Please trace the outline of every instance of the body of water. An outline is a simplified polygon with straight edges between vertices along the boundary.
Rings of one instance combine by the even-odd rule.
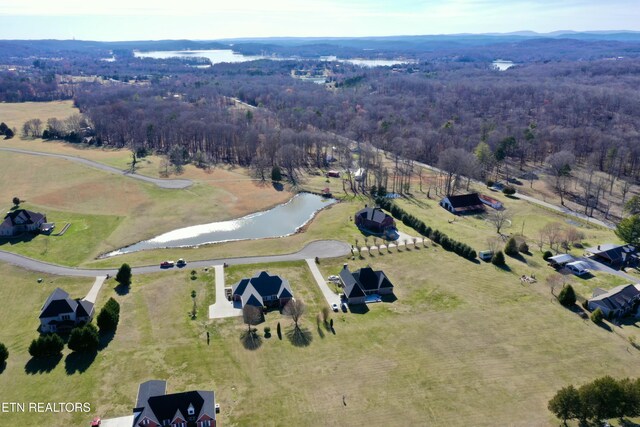
[[[255,213],[235,220],[223,221],[181,228],[112,252],[107,254],[107,257],[150,249],[185,247],[193,247],[205,244],[233,241],[287,236],[293,234],[301,227],[308,223],[319,210],[336,202],[336,199],[329,199],[309,193],[301,193],[296,195],[288,202],[266,211]]]
[[[208,58],[212,64],[223,63],[237,63],[263,59],[276,60],[291,60],[297,58],[287,58],[267,56],[246,56],[242,54],[233,52],[230,48],[225,50],[198,50],[176,51],[158,51],[142,52],[134,51],[135,57],[147,57],[157,59],[163,59],[175,57],[201,57]],[[341,59],[334,56],[319,57],[319,61],[331,61],[347,63],[366,67],[389,66],[400,64],[404,64],[413,63],[413,61],[404,60],[400,59],[396,60],[370,59]]]
[[[514,66],[515,64],[511,61],[498,59],[498,60],[493,61],[492,66],[496,69],[500,71],[504,71]]]

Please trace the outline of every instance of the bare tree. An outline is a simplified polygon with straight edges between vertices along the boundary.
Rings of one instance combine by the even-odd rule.
[[[258,307],[249,304],[245,304],[242,309],[243,319],[243,323],[247,325],[248,329],[247,333],[252,334],[252,330],[251,327],[257,325],[263,321],[263,317],[262,310]]]
[[[454,193],[456,189],[460,184],[460,177],[464,176],[470,179],[478,175],[481,169],[475,156],[463,149],[457,148],[447,148],[440,154],[438,162],[438,168],[442,169],[445,173],[444,188],[445,195],[450,195]]]
[[[496,228],[496,232],[500,235],[502,228],[511,224],[511,216],[505,208],[501,210],[494,210],[488,214],[487,219]]]
[[[552,222],[546,224],[541,230],[541,236],[546,239],[550,247],[558,252],[558,245],[560,244],[564,230],[563,224],[556,222]]]
[[[295,325],[295,329],[300,330],[298,323],[306,310],[306,306],[302,300],[291,299],[285,306],[283,312],[285,316],[291,317]]]
[[[567,192],[570,184],[571,175],[571,171],[575,161],[575,156],[570,151],[563,150],[548,156],[544,161],[548,164],[550,173],[553,178],[553,185],[555,190],[561,198],[561,204],[564,205],[564,196]]]
[[[491,252],[495,253],[501,248],[502,244],[502,240],[500,238],[493,236],[495,237],[490,237],[486,239],[487,247]]]
[[[563,235],[563,241],[566,242],[567,246],[573,246],[582,241],[585,237],[583,233],[574,227],[569,226],[565,228]]]

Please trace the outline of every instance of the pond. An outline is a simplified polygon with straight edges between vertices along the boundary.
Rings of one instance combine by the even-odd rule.
[[[310,193],[299,193],[286,203],[265,211],[252,214],[238,219],[191,226],[174,230],[124,248],[109,253],[104,256],[107,257],[151,249],[183,247],[196,247],[200,245],[232,241],[279,237],[293,234],[299,229],[310,221],[318,211],[338,201],[331,198],[326,198]]]

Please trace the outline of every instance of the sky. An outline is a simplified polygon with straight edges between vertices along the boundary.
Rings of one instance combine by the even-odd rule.
[[[0,39],[30,39],[127,40],[189,39],[198,40],[249,37],[344,37],[473,33],[499,33],[528,30],[540,32],[550,32],[558,30],[592,31],[597,30],[640,30],[640,1],[636,0],[339,0],[187,0],[173,1],[151,0],[0,0]]]

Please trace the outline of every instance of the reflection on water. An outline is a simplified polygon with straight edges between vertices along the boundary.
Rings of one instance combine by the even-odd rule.
[[[511,61],[498,59],[498,60],[493,61],[492,66],[496,69],[500,71],[504,71],[514,66],[515,64]]]
[[[216,243],[228,241],[278,237],[292,234],[312,219],[316,212],[325,207],[336,202],[336,199],[328,199],[309,193],[300,193],[292,198],[289,202],[266,211],[255,213],[239,219],[192,226],[174,230],[145,241],[108,253],[107,257],[149,249],[180,247],[189,247],[212,243]]]

